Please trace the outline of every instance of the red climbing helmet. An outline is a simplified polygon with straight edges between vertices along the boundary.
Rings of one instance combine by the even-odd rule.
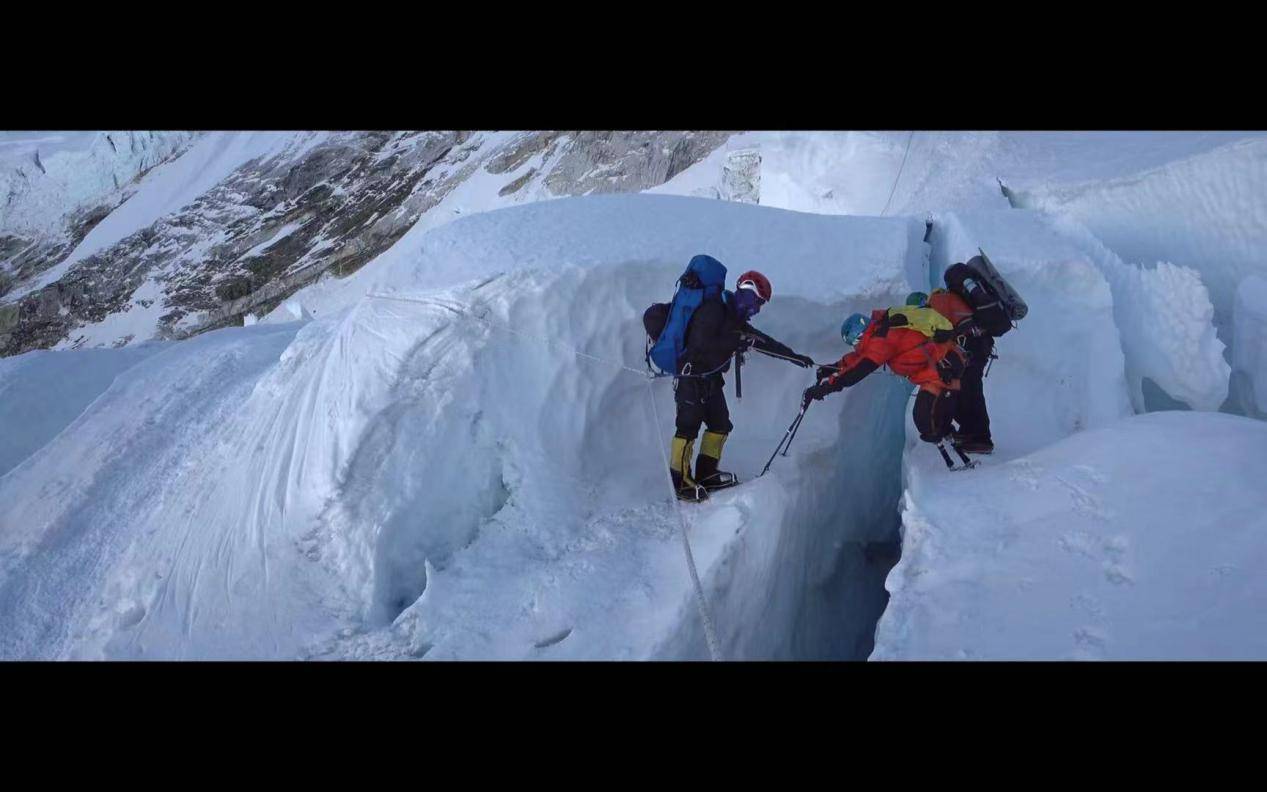
[[[764,302],[769,302],[772,297],[772,288],[768,279],[762,273],[755,271],[747,271],[740,276],[737,282],[737,289],[746,289],[754,291]]]

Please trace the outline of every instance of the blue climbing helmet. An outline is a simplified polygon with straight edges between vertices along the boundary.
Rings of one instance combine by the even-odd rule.
[[[869,318],[860,313],[854,313],[845,320],[841,327],[841,337],[848,345],[855,346],[870,324]]]

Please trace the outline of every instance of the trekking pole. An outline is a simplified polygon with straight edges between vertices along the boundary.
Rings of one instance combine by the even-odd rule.
[[[798,414],[790,426],[767,462],[761,473],[756,477],[759,478],[764,475],[769,470],[774,459],[784,447],[785,441],[790,445],[789,438],[794,436],[796,429],[798,428],[808,406],[808,403],[803,403]]]
[[[808,401],[803,407],[792,429],[791,434],[784,447],[781,455],[785,457],[787,456],[791,444],[799,430],[805,411],[810,403]]]

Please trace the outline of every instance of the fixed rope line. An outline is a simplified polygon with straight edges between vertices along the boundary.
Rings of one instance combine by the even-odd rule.
[[[681,502],[673,490],[672,481],[668,479],[667,483],[672,501],[675,505],[678,513],[680,534],[697,601],[697,606],[703,623],[707,645],[712,661],[718,661],[723,659],[717,640],[707,601],[700,581],[687,534],[686,521]],[[648,395],[651,401],[654,424],[657,430],[661,425],[653,384],[648,380]],[[662,458],[663,469],[669,469],[669,460],[662,442],[657,441]]]
[[[887,213],[898,183],[902,174],[909,152],[912,139],[915,131],[911,131],[908,137],[903,157],[896,177],[892,186],[890,194],[880,215],[883,216]]]
[[[366,295],[371,298],[415,303],[443,308],[451,312],[480,322],[513,335],[571,353],[575,356],[616,367],[647,380],[648,392],[656,429],[660,428],[660,419],[653,384],[655,377],[647,371],[633,368],[618,362],[594,356],[548,338],[522,332],[471,313],[461,308],[433,299],[424,299],[372,293]],[[706,597],[700,580],[688,537],[686,517],[670,481],[666,480],[670,491],[670,498],[677,511],[680,535],[695,595],[698,610],[703,624],[707,646],[712,661],[723,660]],[[663,444],[657,440],[663,464],[662,470],[669,470],[669,461]]]

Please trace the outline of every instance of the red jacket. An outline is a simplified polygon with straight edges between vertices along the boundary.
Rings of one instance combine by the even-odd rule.
[[[903,327],[889,327],[883,335],[877,336],[876,331],[885,325],[887,310],[873,310],[871,323],[852,352],[845,355],[838,363],[839,370],[825,381],[831,385],[865,360],[874,363],[876,367],[887,365],[894,373],[907,378],[914,384],[935,392],[947,389],[958,390],[958,379],[949,385],[943,382],[936,367],[937,362],[949,354],[954,354],[952,342],[935,343],[921,332]]]

